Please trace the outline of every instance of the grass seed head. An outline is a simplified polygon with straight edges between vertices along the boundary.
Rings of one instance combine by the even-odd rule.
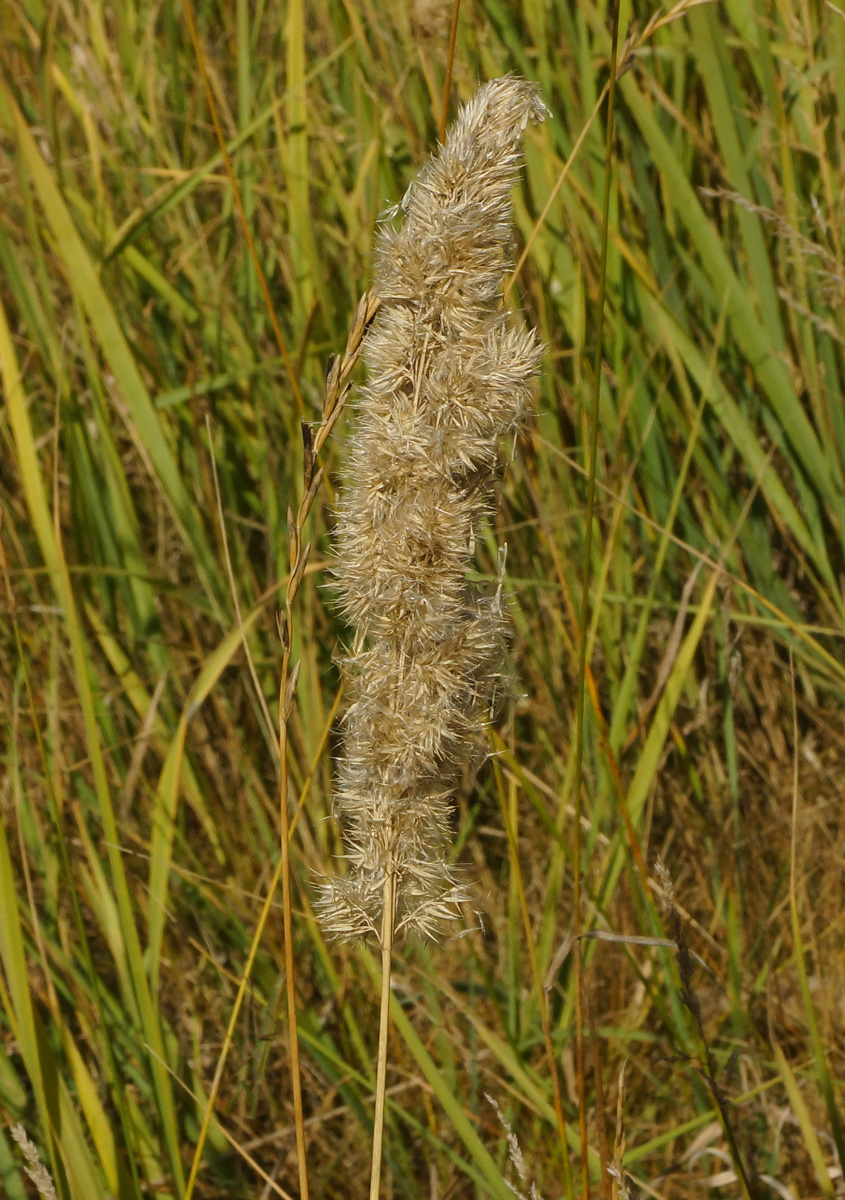
[[[345,745],[337,782],[336,807],[345,825],[349,875],[325,883],[319,908],[328,931],[349,938],[379,931],[386,873],[395,876],[396,929],[432,936],[467,897],[448,864],[449,818],[456,782],[476,743],[500,674],[506,626],[498,597],[479,594],[466,581],[479,522],[489,512],[499,465],[498,441],[521,422],[529,408],[542,350],[533,331],[514,325],[501,300],[502,279],[511,261],[512,211],[510,196],[519,169],[521,139],[527,124],[547,115],[534,86],[514,76],[485,84],[459,114],[441,151],[418,174],[397,209],[405,216],[400,228],[383,227],[377,247],[375,289],[383,304],[364,348],[369,380],[358,399],[358,422],[350,449],[348,479],[338,514],[334,575],[344,611],[356,633],[344,665],[352,698],[345,719]]]

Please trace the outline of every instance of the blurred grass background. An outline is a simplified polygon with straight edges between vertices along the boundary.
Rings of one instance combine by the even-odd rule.
[[[0,412],[2,785],[0,789],[0,1191],[13,1200],[33,1194],[8,1125],[20,1120],[40,1147],[62,1200],[181,1196],[232,1004],[278,853],[276,716],[281,655],[275,617],[287,568],[286,511],[302,490],[301,419],[317,419],[328,355],[342,350],[355,304],[369,282],[374,227],[436,143],[452,6],[447,0],[195,3],[203,62],[292,371],[287,370],[245,239],[181,4],[125,0],[3,0],[0,103]],[[842,248],[845,116],[845,14],[824,0],[734,0],[672,9],[624,0],[619,20],[624,71],[617,90],[588,652],[582,863],[587,1065],[585,1080],[592,1194],[622,1195],[607,1165],[628,1171],[631,1196],[745,1195],[809,1197],[842,1193],[845,1026],[845,655],[845,265]],[[610,10],[589,0],[464,0],[454,61],[453,107],[485,79],[515,70],[537,81],[555,119],[527,135],[525,180],[516,197],[517,252],[529,248],[509,293],[549,346],[536,417],[510,461],[495,522],[478,542],[478,573],[493,577],[498,544],[507,540],[514,686],[491,730],[492,758],[467,780],[456,817],[456,846],[484,921],[457,941],[399,948],[387,1135],[387,1194],[411,1200],[507,1196],[518,1181],[490,1094],[517,1135],[531,1177],[547,1200],[566,1191],[537,994],[546,987],[577,1193],[584,1184],[578,1164],[572,930],[574,707],[604,157],[602,90],[609,76]],[[330,811],[341,628],[324,574],[347,416],[329,445],[326,481],[311,518],[312,562],[296,606],[293,656],[302,663],[288,749],[292,792],[301,809],[293,841],[296,970],[312,1195],[354,1199],[367,1194],[379,982],[371,951],[325,944],[309,905],[313,880],[342,849]],[[296,1192],[278,902],[252,968],[195,1194],[207,1199]],[[678,936],[667,900],[673,887],[688,956],[658,942]],[[256,669],[247,669],[238,610]]]

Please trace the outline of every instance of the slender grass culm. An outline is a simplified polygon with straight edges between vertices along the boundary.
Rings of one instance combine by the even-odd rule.
[[[343,663],[351,695],[336,791],[336,809],[344,825],[349,873],[323,884],[320,913],[327,931],[346,939],[375,934],[382,947],[382,1000],[371,1197],[377,1197],[380,1177],[391,951],[394,938],[403,932],[432,936],[456,915],[467,894],[448,862],[450,806],[462,767],[476,746],[501,669],[505,624],[499,591],[485,596],[466,582],[479,522],[488,511],[499,464],[498,442],[524,418],[542,353],[536,334],[513,320],[502,302],[502,281],[511,260],[512,216],[510,193],[520,165],[520,142],[528,121],[541,121],[548,113],[532,84],[511,75],[485,84],[461,111],[439,153],[420,172],[393,213],[406,217],[400,229],[386,225],[379,235],[374,285],[382,307],[364,345],[369,380],[357,399],[358,421],[350,446],[347,482],[338,513],[334,575],[345,613],[354,628],[354,641]]]

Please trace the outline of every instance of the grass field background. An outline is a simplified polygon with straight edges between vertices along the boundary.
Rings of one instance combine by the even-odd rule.
[[[505,456],[500,511],[478,542],[477,575],[494,580],[498,546],[506,541],[512,687],[491,724],[490,756],[466,782],[455,817],[455,848],[482,918],[460,938],[396,950],[384,1194],[409,1200],[509,1197],[519,1183],[495,1099],[545,1200],[583,1191],[577,1100],[583,1090],[592,1194],[656,1197],[775,1195],[797,1200],[843,1193],[845,1062],[845,403],[845,259],[845,13],[822,0],[735,0],[673,9],[623,2],[615,118],[588,629],[581,856],[586,1065],[576,1063],[572,931],[575,716],[589,424],[593,392],[611,11],[589,0],[464,0],[457,31],[451,110],[482,81],[514,70],[536,81],[555,118],[526,135],[524,182],[515,195],[518,267],[508,294],[548,345],[535,420]],[[279,857],[277,717],[281,650],[276,619],[288,570],[287,510],[302,498],[302,420],[318,420],[328,357],[343,350],[358,298],[370,284],[374,229],[437,142],[452,5],[439,0],[194,3],[200,58],[179,3],[4,0],[0,57],[0,501],[2,505],[0,887],[0,1192],[14,1200],[34,1194],[8,1127],[19,1120],[39,1147],[62,1200],[182,1196],[238,987]],[[375,948],[327,944],[311,908],[316,873],[343,868],[332,808],[332,761],[343,702],[335,657],[344,635],[325,572],[350,410],[326,446],[324,482],[305,532],[314,549],[293,613],[298,682],[289,732],[295,956],[311,1191],[320,1200],[367,1196],[379,981]],[[234,1029],[194,1195],[242,1198],[296,1193],[280,903],[274,898]],[[560,1139],[546,1040],[551,1040],[567,1129]],[[269,309],[244,228],[269,286]]]

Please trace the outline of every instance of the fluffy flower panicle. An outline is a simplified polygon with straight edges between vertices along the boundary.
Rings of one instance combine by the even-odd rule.
[[[439,153],[419,172],[399,207],[405,218],[400,228],[384,227],[377,248],[375,290],[383,303],[364,347],[369,381],[358,397],[358,417],[337,524],[335,578],[344,611],[356,633],[345,664],[352,700],[345,718],[344,752],[337,781],[336,808],[345,825],[349,875],[325,882],[320,904],[324,925],[340,937],[379,932],[388,873],[394,881],[397,929],[433,935],[466,898],[448,863],[450,805],[461,771],[476,746],[499,675],[506,628],[498,593],[487,597],[466,583],[479,522],[488,511],[499,466],[498,441],[517,426],[529,408],[541,350],[534,332],[514,325],[500,298],[503,277],[511,261],[512,213],[510,194],[518,173],[523,130],[548,114],[533,85],[511,76],[484,85],[460,113]]]

